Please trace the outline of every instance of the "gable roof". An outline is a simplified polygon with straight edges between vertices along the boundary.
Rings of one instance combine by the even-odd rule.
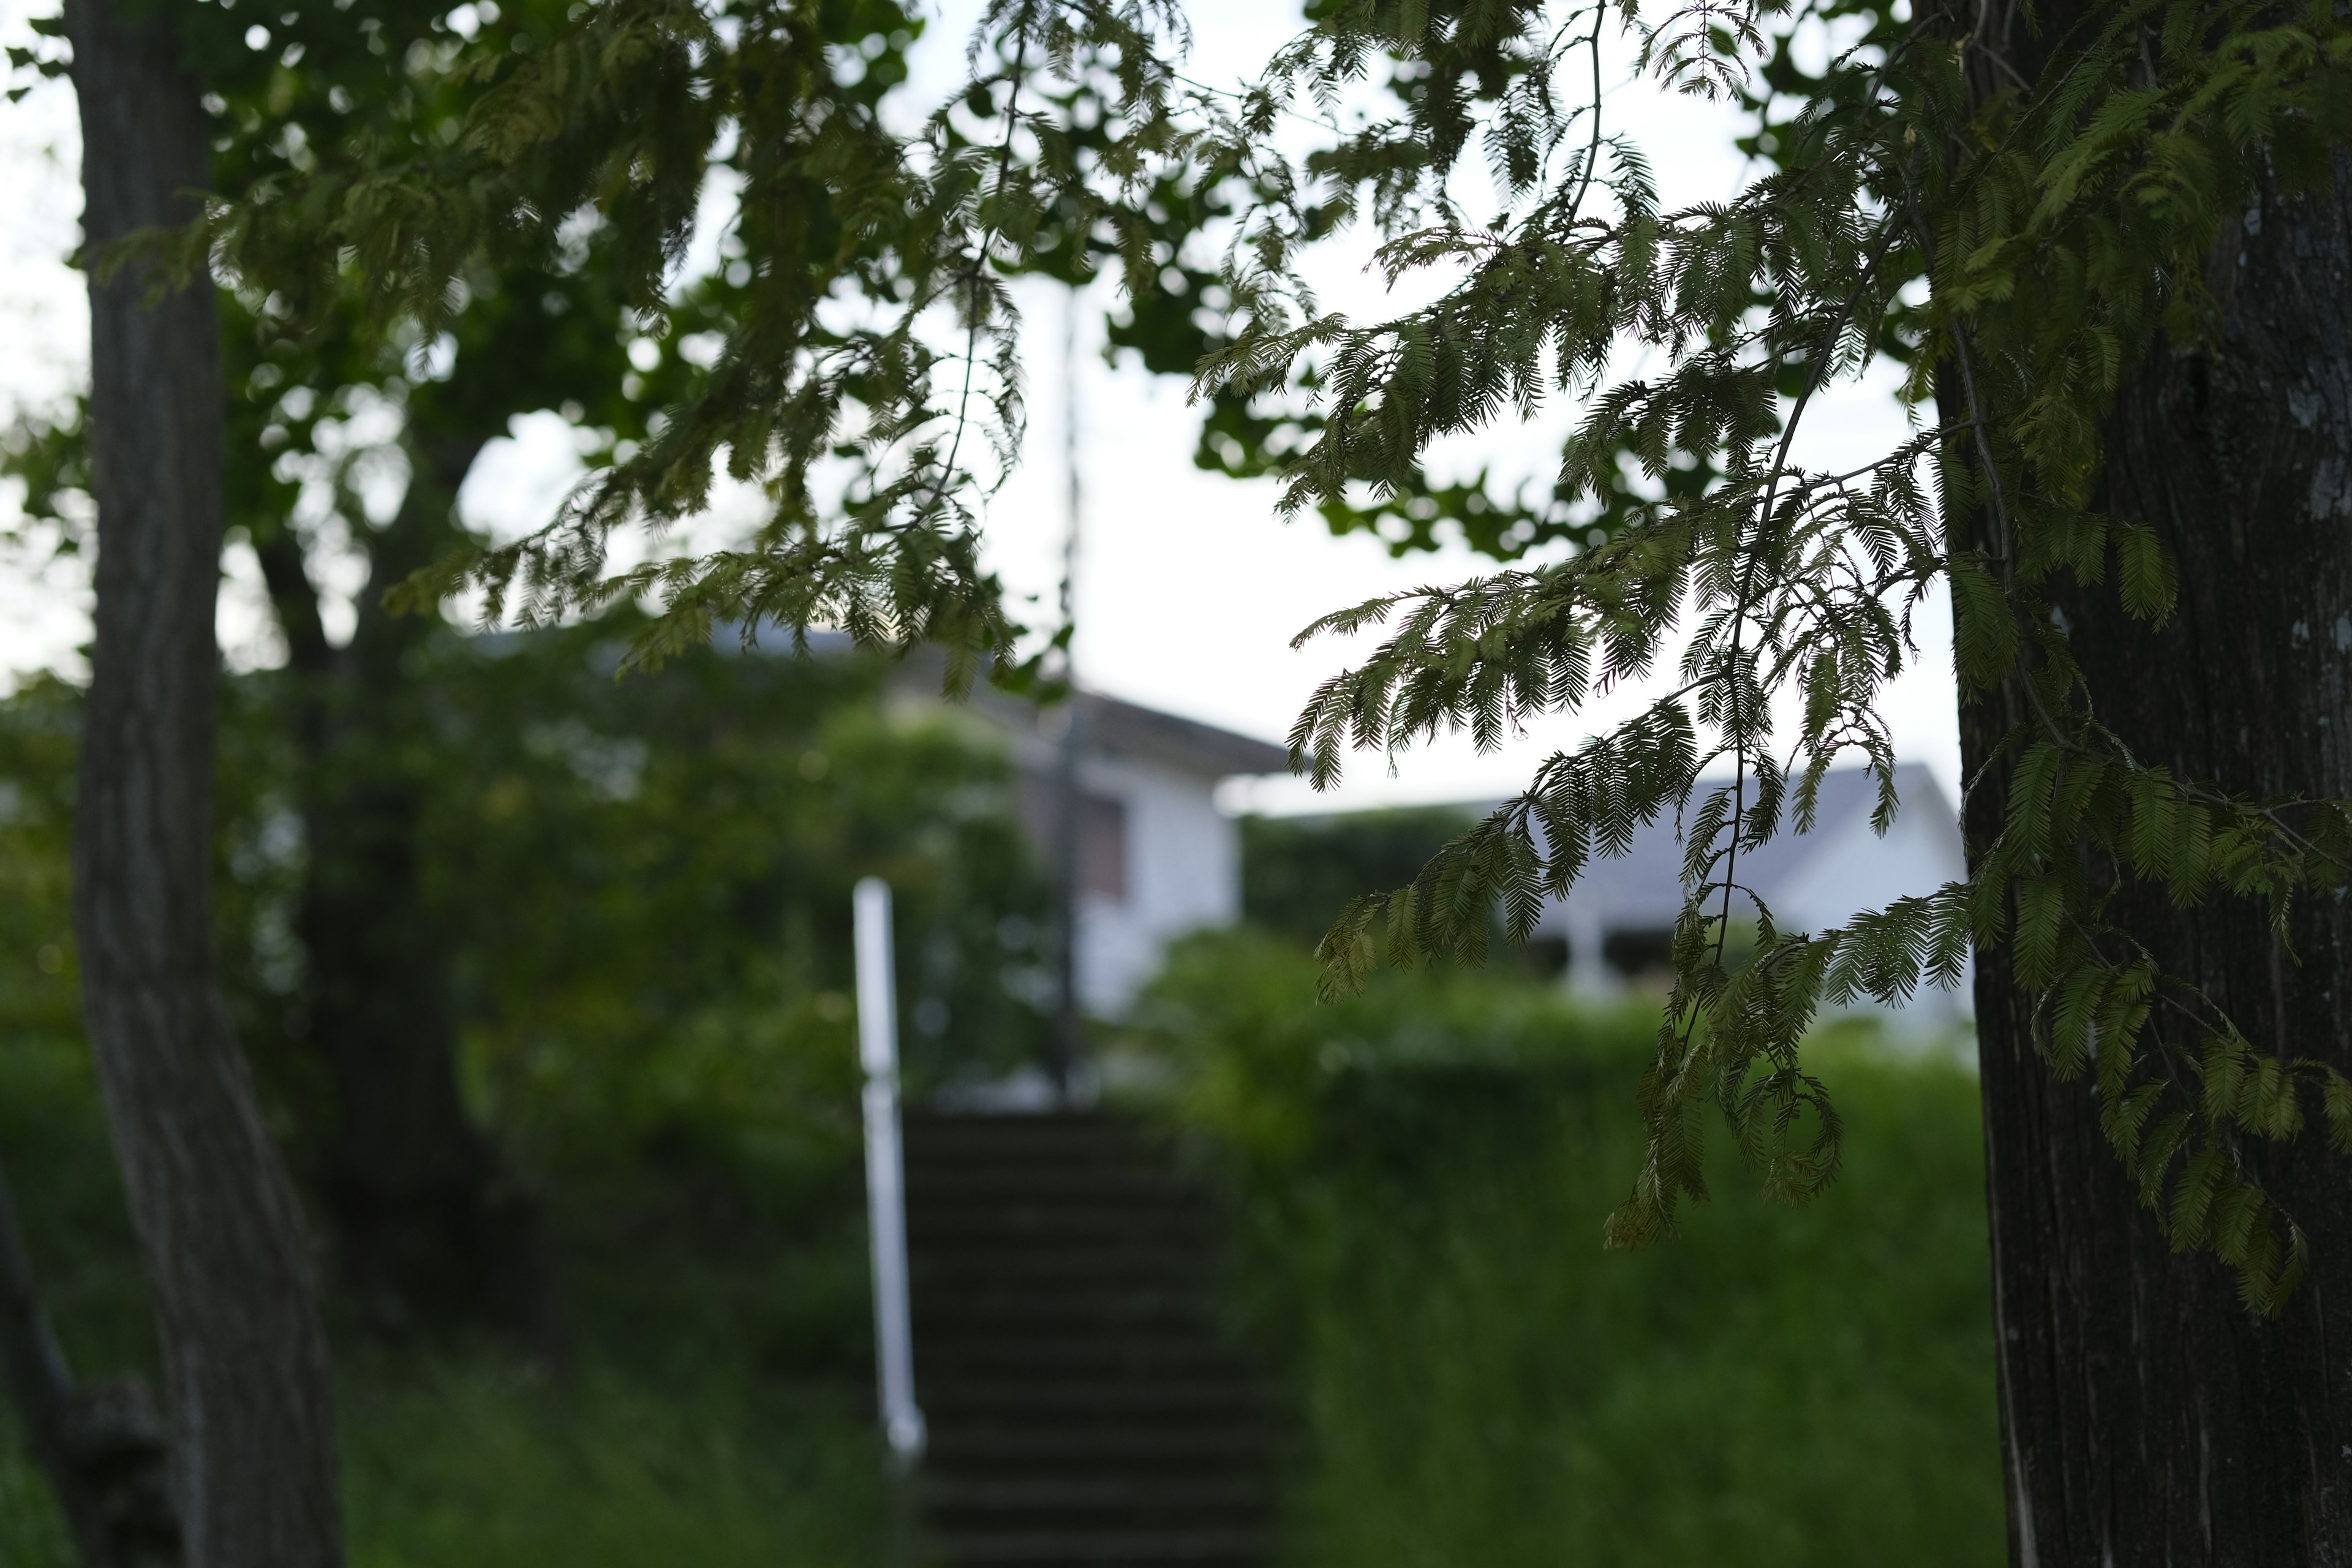
[[[1223,728],[1082,689],[1076,696],[1076,710],[1086,729],[1088,751],[1101,754],[1135,756],[1211,782],[1235,775],[1283,773],[1289,767],[1287,748]],[[1028,740],[1047,735],[1046,709],[981,683],[975,685],[964,707],[969,712]],[[892,679],[901,692],[938,700],[944,656],[927,647],[909,653]],[[812,628],[805,636],[811,656],[841,658],[855,655],[856,647],[847,634],[830,628]],[[766,628],[771,634],[753,642],[757,652],[792,654],[793,641],[789,630]]]
[[[1141,756],[1179,770],[1211,778],[1287,772],[1287,748],[1195,721],[1094,692],[1081,690],[1076,699],[1085,735],[1092,750]]]
[[[1904,763],[1895,773],[1900,812],[1885,840],[1878,838],[1868,823],[1876,804],[1876,784],[1863,767],[1832,769],[1822,779],[1813,829],[1801,835],[1793,830],[1793,802],[1785,802],[1779,831],[1764,844],[1741,849],[1737,879],[1758,892],[1783,923],[1810,924],[1843,920],[1851,910],[1819,915],[1807,906],[1835,899],[1836,860],[1864,856],[1889,860],[1916,840],[1916,858],[1948,863],[1952,876],[1958,876],[1962,858],[1957,816],[1927,767]],[[1682,910],[1684,844],[1677,822],[1670,816],[1639,828],[1625,857],[1591,858],[1567,900],[1580,906],[1597,901],[1606,925],[1619,929],[1671,927]],[[1899,883],[1917,880],[1913,867],[1885,867]],[[1856,909],[1869,906],[1877,889],[1857,886]],[[1884,880],[1865,876],[1850,879],[1858,884]],[[1926,892],[1930,887],[1905,887],[1901,892]],[[1822,889],[1824,874],[1832,874],[1832,889]],[[1794,893],[1796,906],[1782,910]]]

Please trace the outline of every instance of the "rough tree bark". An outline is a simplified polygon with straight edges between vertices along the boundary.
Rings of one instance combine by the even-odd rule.
[[[338,649],[326,640],[298,539],[285,531],[260,542],[258,552],[289,649],[309,854],[298,926],[310,962],[306,1034],[332,1086],[334,1104],[319,1149],[316,1182],[333,1223],[337,1270],[372,1322],[389,1331],[427,1323],[481,1323],[545,1341],[551,1332],[534,1206],[493,1142],[467,1118],[458,1093],[447,952],[427,908],[418,845],[430,783],[420,759],[433,742],[412,664],[434,623],[385,611],[383,595],[448,545],[457,492],[483,443],[478,434],[436,439],[429,433],[411,441],[413,478],[398,515],[370,541],[371,568],[352,640]]]
[[[2090,1084],[2057,1082],[2032,1047],[2031,1004],[2000,951],[1980,954],[1976,983],[2011,1561],[2038,1568],[2144,1563],[2278,1565],[2352,1562],[2352,1169],[2318,1135],[2249,1152],[2265,1185],[2312,1237],[2314,1268],[2278,1321],[2263,1321],[2239,1305],[2232,1274],[2206,1256],[2172,1254],[2101,1132]],[[2352,795],[2352,172],[2341,171],[2331,187],[2290,197],[2265,187],[2223,234],[2208,264],[2221,310],[2220,341],[2210,349],[2160,344],[2128,380],[2111,422],[2103,506],[2157,529],[2179,565],[2180,600],[2169,625],[2156,630],[2126,616],[2113,589],[2063,584],[2053,597],[2098,715],[2144,760],[2250,795]],[[2209,988],[2256,1044],[2352,1066],[2352,910],[2343,900],[2306,900],[2294,919],[2292,956],[2271,939],[2263,908],[2224,897],[2188,910],[2141,894],[2123,915],[2167,967]],[[1963,760],[1972,780],[2026,710],[2013,689],[1962,709]],[[1965,828],[1973,849],[1997,835],[2007,804],[1998,763],[1969,799]],[[1995,17],[1980,34],[2032,78],[2036,44],[2018,17]],[[1961,522],[1989,550],[1986,519]]]
[[[209,875],[211,795],[217,666],[214,625],[222,517],[222,395],[213,289],[208,280],[166,289],[148,268],[132,267],[104,281],[92,273],[92,463],[99,513],[94,642],[77,800],[73,886],[87,1022],[156,1307],[166,1370],[174,1488],[192,1568],[324,1568],[341,1560],[327,1357],[300,1210],[261,1117],[213,973]],[[208,176],[209,129],[163,10],[128,21],[103,0],[68,0],[67,20],[84,137],[85,237],[96,248],[143,226],[185,223]]]

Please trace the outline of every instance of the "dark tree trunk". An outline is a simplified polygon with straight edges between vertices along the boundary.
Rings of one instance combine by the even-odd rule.
[[[222,519],[222,396],[213,291],[207,280],[152,296],[152,272],[134,267],[92,287],[92,460],[99,519],[94,643],[76,809],[74,889],[88,1026],[156,1306],[167,1375],[172,1460],[188,1562],[196,1568],[324,1568],[341,1560],[328,1365],[302,1216],[261,1116],[213,973],[209,868],[217,659],[214,626]],[[67,15],[84,139],[85,235],[96,247],[143,226],[185,223],[207,178],[210,130],[165,22],[125,23],[104,0],[69,0]]]
[[[372,565],[352,641],[307,675],[306,816],[311,851],[299,925],[311,963],[309,1033],[331,1076],[337,1108],[321,1153],[320,1183],[334,1221],[340,1269],[373,1320],[386,1329],[423,1322],[477,1322],[544,1339],[551,1332],[533,1205],[492,1143],[467,1118],[457,1090],[456,1021],[448,992],[448,954],[427,905],[419,850],[434,740],[413,663],[433,623],[385,611],[383,595],[446,546],[457,491],[482,443],[467,438],[411,443],[415,471],[399,516],[372,542]]]
[[[2261,1180],[2312,1237],[2314,1268],[2278,1321],[2258,1320],[2239,1304],[2233,1274],[2204,1254],[2174,1255],[2100,1131],[2092,1087],[2056,1080],[2032,1047],[2031,1004],[2000,951],[1979,954],[1977,990],[2011,1560],[2039,1568],[2150,1563],[2276,1565],[2352,1562],[2352,1167],[2317,1134],[2250,1151]],[[2126,383],[2112,422],[2103,505],[2158,531],[2179,565],[2181,597],[2171,623],[2158,631],[2126,616],[2114,589],[2064,584],[2054,596],[2097,714],[2145,761],[2252,795],[2352,795],[2352,176],[2287,200],[2266,188],[2223,236],[2208,266],[2223,312],[2220,341],[2210,351],[2158,346]],[[2170,970],[2210,989],[2257,1046],[2352,1064],[2352,911],[2342,900],[2307,900],[2293,921],[2294,957],[2272,940],[2262,906],[2223,896],[2187,911],[2139,892],[2122,917]],[[2023,710],[2013,689],[1962,710],[1963,763],[1973,779]],[[2006,807],[2003,766],[1996,763],[1966,807],[1972,848],[1997,835]]]

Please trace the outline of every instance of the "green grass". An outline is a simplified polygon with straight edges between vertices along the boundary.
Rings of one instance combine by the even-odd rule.
[[[838,1196],[820,1192],[814,1218],[803,1183],[760,1183],[693,1163],[624,1181],[609,1172],[551,1207],[572,1321],[571,1363],[554,1372],[519,1352],[491,1345],[381,1346],[344,1334],[337,1385],[352,1568],[848,1568],[880,1561],[887,1498],[867,1406],[859,1234]],[[79,1048],[20,1042],[0,1048],[0,1157],[17,1188],[31,1246],[68,1352],[86,1373],[153,1366],[152,1333],[96,1093]],[[9,1568],[79,1568],[49,1491],[0,1415],[0,1563]]]
[[[1390,980],[1363,1000],[1320,1010],[1296,1002],[1304,961],[1232,941],[1195,950],[1163,987],[1162,1037],[1191,1066],[1186,1118],[1243,1157],[1228,1163],[1252,1224],[1240,1258],[1245,1294],[1288,1373],[1298,1427],[1290,1492],[1290,1568],[1534,1568],[1539,1564],[1993,1564],[2003,1554],[1976,1083],[1949,1059],[1904,1060],[1857,1037],[1815,1047],[1848,1128],[1846,1175],[1801,1212],[1765,1202],[1716,1129],[1711,1203],[1687,1212],[1680,1237],[1641,1254],[1601,1250],[1601,1220],[1629,1185],[1641,1144],[1633,1096],[1654,1016],[1579,1014],[1549,991],[1461,976]]]
[[[1651,1020],[1573,1010],[1552,989],[1477,974],[1392,977],[1348,1005],[1312,1005],[1310,963],[1278,944],[1235,936],[1187,949],[1155,999],[1150,1037],[1178,1066],[1178,1115],[1235,1191],[1237,1298],[1283,1371],[1294,1414],[1285,1568],[1438,1568],[1996,1563],[2002,1545],[1975,1082],[1948,1060],[1901,1060],[1858,1036],[1813,1047],[1848,1124],[1847,1174],[1802,1212],[1765,1203],[1716,1131],[1711,1203],[1688,1211],[1680,1238],[1638,1255],[1602,1251],[1600,1224],[1632,1178],[1640,1142],[1633,1099]],[[611,1157],[563,1168],[548,1209],[572,1338],[560,1371],[492,1346],[384,1346],[343,1334],[338,1388],[353,1568],[575,1568],[880,1563],[887,1499],[871,1424],[855,1143],[819,1119],[791,1137],[719,1116],[659,1138],[578,1136]],[[152,1366],[152,1339],[94,1089],[79,1049],[17,1041],[0,1048],[0,1144],[71,1354],[88,1371]],[[0,1564],[69,1568],[72,1559],[44,1485],[0,1431]]]
[[[761,1410],[717,1390],[656,1387],[602,1368],[555,1381],[508,1362],[479,1358],[440,1363],[408,1358],[356,1371],[347,1364],[338,1383],[352,1568],[646,1568],[678,1563],[706,1568],[862,1568],[880,1561],[881,1465],[860,1413],[837,1402],[779,1403]],[[0,1444],[0,1561],[12,1568],[79,1568],[44,1480],[14,1443]]]
[[[757,1401],[708,1387],[689,1391],[648,1385],[601,1368],[556,1382],[509,1367],[474,1363],[425,1368],[410,1361],[342,1382],[347,1502],[353,1568],[445,1568],[484,1563],[508,1568],[623,1568],[662,1563],[849,1565],[876,1562],[882,1506],[878,1461],[861,1413],[840,1402]]]

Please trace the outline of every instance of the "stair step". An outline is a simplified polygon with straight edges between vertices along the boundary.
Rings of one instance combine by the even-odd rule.
[[[1227,1349],[1183,1335],[1144,1340],[1113,1336],[1096,1338],[1012,1338],[977,1337],[927,1345],[921,1368],[929,1378],[1024,1378],[1034,1381],[1176,1379],[1242,1375],[1240,1360]]]
[[[902,1117],[908,1135],[944,1146],[988,1146],[1008,1142],[1129,1150],[1148,1146],[1152,1139],[1129,1119],[1111,1113],[1057,1110],[982,1115],[908,1108]]]
[[[1205,1283],[1216,1279],[1222,1255],[1207,1225],[1155,1226],[1113,1215],[1088,1216],[991,1214],[956,1226],[936,1214],[909,1226],[908,1243],[913,1262],[919,1270],[936,1258],[955,1265],[996,1254],[1006,1259],[1006,1268],[1014,1268],[1025,1258],[1081,1256],[1103,1258],[1150,1257],[1184,1268],[1190,1277]]]
[[[933,1379],[922,1399],[927,1414],[986,1425],[1011,1426],[1043,1417],[1101,1419],[1113,1416],[1140,1425],[1212,1415],[1230,1417],[1261,1413],[1265,1403],[1253,1384],[1236,1378],[1166,1381],[1117,1384],[1085,1383],[1066,1384],[1021,1380],[968,1380]]]
[[[922,1250],[921,1279],[949,1287],[961,1279],[1103,1279],[1107,1273],[1178,1279],[1196,1288],[1214,1261],[1188,1248],[1171,1248],[1167,1246],[1110,1246],[1104,1244],[1055,1244],[1042,1239],[1019,1246],[929,1246]]]
[[[1190,1470],[1217,1465],[1260,1465],[1270,1445],[1259,1422],[1202,1422],[1179,1427],[1130,1427],[1115,1432],[1079,1432],[1063,1427],[1031,1429],[940,1429],[926,1450],[933,1476],[949,1479],[1008,1465],[1029,1465],[1028,1474],[1075,1474],[1087,1467],[1181,1467]]]
[[[1176,1531],[1025,1531],[1018,1532],[956,1531],[946,1535],[949,1560],[958,1563],[1019,1564],[1084,1564],[1112,1568],[1174,1568],[1179,1565],[1255,1563],[1264,1561],[1266,1541],[1264,1531],[1229,1529]]]
[[[1057,1333],[1077,1339],[1118,1331],[1155,1335],[1197,1325],[1203,1333],[1213,1333],[1217,1321],[1203,1302],[1149,1290],[1087,1291],[1020,1290],[1016,1293],[973,1289],[971,1300],[957,1307],[915,1307],[915,1342],[921,1345],[927,1338],[955,1338],[961,1333]]]
[[[1181,1178],[1171,1153],[1131,1123],[1108,1115],[956,1116],[916,1111],[905,1119],[917,1386],[931,1430],[922,1488],[926,1516],[950,1567],[1004,1564],[1035,1568],[1256,1568],[1267,1560],[1273,1452],[1265,1389],[1223,1335],[1216,1297],[1218,1216],[1206,1196]]]
[[[1018,1179],[1002,1172],[982,1172],[927,1183],[909,1175],[906,1192],[911,1215],[919,1212],[927,1222],[963,1225],[1016,1220],[1030,1224],[1060,1219],[1084,1225],[1116,1217],[1135,1226],[1182,1226],[1188,1219],[1205,1235],[1212,1234],[1209,1210],[1196,1195],[1150,1184],[1102,1182],[1060,1184]]]
[[[1271,1492],[1264,1479],[1231,1476],[1202,1478],[1175,1474],[1129,1478],[932,1482],[924,1489],[925,1503],[933,1510],[961,1515],[991,1516],[1046,1510],[1071,1515],[1181,1512],[1195,1515],[1228,1511],[1264,1512],[1271,1504]]]
[[[1188,1232],[1207,1240],[1216,1233],[1216,1212],[1189,1192],[1120,1191],[1097,1184],[1048,1187],[1041,1183],[1009,1183],[1005,1180],[940,1180],[929,1187],[910,1182],[906,1188],[908,1221],[959,1229],[974,1223],[1039,1225],[1054,1220],[1069,1225],[1102,1225],[1111,1219],[1139,1232]]]

